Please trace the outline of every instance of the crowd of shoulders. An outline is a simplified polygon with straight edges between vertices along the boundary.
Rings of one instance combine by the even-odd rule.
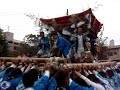
[[[68,67],[64,65],[62,66],[58,66],[57,64],[53,63],[46,63],[46,65],[44,67],[40,68],[40,66],[36,64],[34,63],[36,62],[26,61],[28,62],[23,61],[25,62],[14,63],[10,66],[9,67],[5,65],[4,64],[4,63],[1,64],[0,81],[0,90],[119,90],[120,88],[120,80],[119,82],[120,76],[120,69],[119,67],[105,68],[101,70],[95,69],[88,70],[86,69],[81,69],[77,67],[70,67],[70,65],[68,69]],[[4,65],[4,69],[3,67]]]

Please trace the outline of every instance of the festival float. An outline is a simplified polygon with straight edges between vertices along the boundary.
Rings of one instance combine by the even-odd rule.
[[[74,31],[78,26],[78,25],[82,27],[84,33],[88,31],[88,29],[90,33],[88,34],[88,38],[89,37],[91,41],[96,39],[98,38],[97,35],[100,31],[103,25],[99,20],[98,22],[98,20],[93,13],[91,8],[89,8],[89,9],[80,13],[78,13],[70,15],[59,17],[55,18],[47,19],[40,18],[40,21],[43,27],[47,27],[47,30],[53,31],[58,30],[56,31],[60,33],[61,35],[62,33],[62,32],[65,28],[68,32],[73,33],[74,33]],[[0,61],[5,61],[10,63],[11,62],[19,61],[19,62],[23,60],[24,62],[25,58],[27,60],[32,60],[33,62],[35,61],[39,63],[54,62],[60,63],[64,63],[65,65],[66,61],[66,58],[55,57],[53,58],[30,58],[28,57],[24,58],[16,57],[18,58],[13,57],[9,58],[11,57],[0,57]],[[116,63],[114,62],[109,62],[101,63],[103,62],[99,63],[98,62],[94,63],[86,63],[70,64],[66,64],[69,66],[75,67],[73,66],[87,67],[92,68],[92,67],[96,68],[97,67],[98,69],[98,66],[103,66],[103,67],[107,66],[111,66],[111,65]],[[91,50],[92,54],[95,54],[94,50],[92,52]],[[93,46],[91,47],[94,49]],[[99,53],[99,50],[98,51]]]

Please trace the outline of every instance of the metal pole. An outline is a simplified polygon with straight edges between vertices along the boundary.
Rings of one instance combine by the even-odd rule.
[[[69,15],[69,10],[67,9],[66,15]]]

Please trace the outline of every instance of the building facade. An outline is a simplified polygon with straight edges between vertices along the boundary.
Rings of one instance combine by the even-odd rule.
[[[108,49],[108,59],[114,60],[119,59],[120,59],[120,45],[115,45],[117,46],[109,46]]]
[[[4,32],[6,40],[7,40],[9,49],[11,51],[16,51],[17,48],[21,46],[20,45],[21,41],[17,40],[14,40],[14,34],[10,32]]]

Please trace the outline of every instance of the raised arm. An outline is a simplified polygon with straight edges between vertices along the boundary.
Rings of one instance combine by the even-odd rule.
[[[105,90],[103,86],[94,82],[90,80],[86,77],[80,74],[79,72],[75,71],[75,74],[81,78],[86,81],[87,84],[92,86],[98,89],[99,90]]]

